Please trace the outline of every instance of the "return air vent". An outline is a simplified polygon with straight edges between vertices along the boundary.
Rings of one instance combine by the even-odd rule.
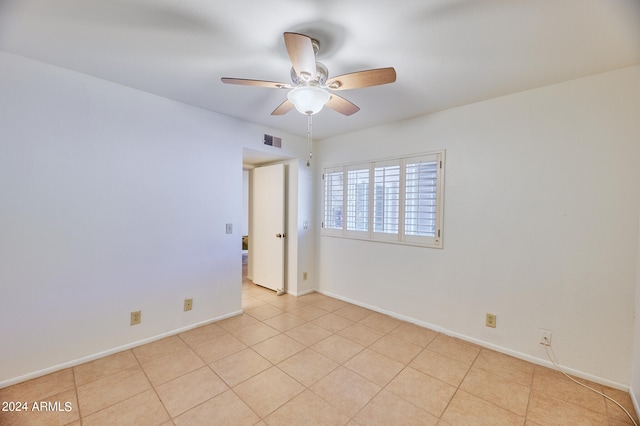
[[[264,144],[267,145],[279,148],[281,148],[281,138],[266,134],[264,134]]]

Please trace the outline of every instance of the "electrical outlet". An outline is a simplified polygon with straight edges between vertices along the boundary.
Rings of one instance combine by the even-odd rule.
[[[303,280],[307,280],[308,279],[308,275],[307,272],[303,272]]]
[[[141,323],[141,311],[133,311],[132,313],[131,311],[130,321],[130,325],[136,325]]]
[[[496,315],[488,313],[486,315],[486,325],[487,327],[496,328],[497,323],[497,319]]]
[[[188,311],[192,310],[193,303],[193,299],[185,299],[184,302],[184,311]]]
[[[552,333],[550,330],[540,329],[540,338],[539,343],[542,345],[547,346],[551,346],[551,343]]]

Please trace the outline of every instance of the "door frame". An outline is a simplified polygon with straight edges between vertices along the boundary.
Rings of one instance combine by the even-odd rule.
[[[299,159],[283,156],[276,159],[272,157],[267,162],[256,164],[243,164],[243,169],[249,171],[249,193],[248,197],[249,235],[249,250],[247,270],[247,279],[251,280],[253,272],[253,262],[251,257],[252,245],[252,241],[251,234],[253,225],[254,215],[253,207],[251,201],[253,186],[253,169],[260,166],[264,166],[281,163],[285,165],[285,229],[286,237],[284,243],[284,254],[283,258],[284,276],[284,291],[294,295],[298,294],[298,285],[297,281],[298,269],[298,254],[297,250],[298,246],[298,175]]]

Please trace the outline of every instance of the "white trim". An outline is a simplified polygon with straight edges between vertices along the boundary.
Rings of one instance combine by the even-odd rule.
[[[0,382],[0,389],[19,383],[69,368],[111,355],[165,338],[175,335],[215,322],[228,318],[242,314],[244,311],[234,311],[234,312],[177,329],[144,339],[121,346],[113,348],[60,364]]]
[[[538,365],[556,370],[554,366],[550,361],[506,348],[474,338],[448,330],[439,326],[432,324],[410,317],[354,300],[326,291],[316,290],[318,292],[327,296],[331,297],[387,315],[403,321],[409,322],[452,337],[458,338],[464,341],[511,356]],[[565,372],[571,375],[603,385],[623,391],[631,393],[636,412],[640,412],[638,404],[635,397],[631,392],[630,386],[616,382],[575,369],[560,365]],[[542,347],[540,351],[545,351]]]
[[[287,291],[287,294],[289,294],[296,297],[303,296],[317,291],[314,289],[309,289],[311,290],[300,291],[302,292]]]

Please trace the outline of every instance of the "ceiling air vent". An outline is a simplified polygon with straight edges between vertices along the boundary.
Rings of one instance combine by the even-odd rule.
[[[279,148],[281,148],[281,138],[266,134],[264,134],[264,144],[267,145]]]

